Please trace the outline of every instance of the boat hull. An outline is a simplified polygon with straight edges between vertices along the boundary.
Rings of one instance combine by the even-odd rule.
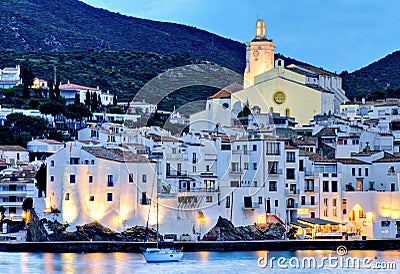
[[[150,249],[146,249],[143,253],[143,255],[147,263],[151,263],[170,262],[175,262],[180,261],[183,255],[183,252],[181,251],[176,250],[172,249],[166,249],[152,248]]]

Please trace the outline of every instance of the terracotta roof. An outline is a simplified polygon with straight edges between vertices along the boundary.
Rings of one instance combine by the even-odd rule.
[[[0,150],[7,151],[24,151],[28,152],[28,150],[20,146],[16,145],[1,145],[0,148]]]
[[[100,90],[97,88],[95,88],[83,86],[69,83],[68,84],[64,84],[59,86],[60,90],[63,89],[74,89],[78,90],[76,89],[83,90],[91,90],[95,91],[96,90]]]
[[[95,157],[121,162],[149,163],[149,159],[139,154],[136,154],[130,151],[126,151],[118,148],[114,148],[94,147],[82,147],[82,149],[95,156]]]
[[[366,156],[373,155],[382,151],[377,150],[377,151],[372,150],[370,151],[366,151],[356,152],[352,152],[351,155],[354,156]]]
[[[344,164],[370,164],[368,163],[357,159],[351,158],[336,158],[336,161],[339,162],[343,163]]]
[[[93,140],[76,140],[79,142],[87,145],[91,144],[96,145],[100,143],[99,141]]]
[[[334,159],[330,159],[322,156],[322,155],[315,153],[307,151],[301,150],[299,152],[300,157],[301,156],[308,156],[311,161],[324,162],[336,162],[336,160]]]
[[[335,129],[333,128],[324,128],[320,130],[315,136],[319,137],[324,136],[336,136]]]
[[[232,84],[222,89],[215,94],[209,97],[208,99],[216,99],[227,98],[231,98],[231,95],[232,93],[243,89],[242,85],[237,84],[235,83],[236,84]]]
[[[396,157],[385,157],[381,158],[377,160],[373,161],[374,162],[400,162],[400,158]]]
[[[38,141],[49,144],[55,144],[59,145],[64,143],[55,140],[49,139],[37,139],[37,141]]]

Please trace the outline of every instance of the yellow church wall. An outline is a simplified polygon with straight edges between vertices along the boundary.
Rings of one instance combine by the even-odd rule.
[[[239,101],[243,103],[248,102],[251,108],[256,105],[260,107],[262,113],[268,113],[271,107],[273,108],[273,112],[278,113],[283,116],[286,116],[286,110],[289,110],[289,116],[295,118],[299,125],[307,124],[313,117],[313,116],[322,112],[322,94],[321,92],[286,79],[276,77],[276,78],[261,82],[250,88],[234,93],[232,97],[232,105]],[[274,101],[274,94],[280,90],[285,96],[285,100],[280,104]]]

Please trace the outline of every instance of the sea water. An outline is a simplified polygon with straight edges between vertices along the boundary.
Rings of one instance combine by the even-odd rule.
[[[0,273],[111,273],[115,274],[124,273],[205,273],[209,274],[218,273],[320,273],[400,273],[400,251],[351,251],[340,257],[336,251],[327,251],[304,250],[300,251],[275,251],[235,252],[185,252],[181,262],[147,264],[142,255],[137,253],[18,253],[0,252]],[[354,265],[339,265],[340,259],[344,262],[350,262]],[[364,266],[362,260],[372,260]],[[315,265],[308,263],[315,260]],[[268,265],[264,264],[268,259]],[[355,264],[360,261],[360,265]]]

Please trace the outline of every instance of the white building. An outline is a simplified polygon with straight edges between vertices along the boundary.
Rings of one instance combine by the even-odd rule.
[[[28,164],[29,162],[29,151],[24,148],[20,146],[14,145],[1,145],[0,148],[0,159],[5,159],[6,163],[10,165],[14,165],[14,166],[22,164]]]
[[[62,221],[71,225],[88,223],[96,220],[110,228],[119,231],[135,225],[145,225],[149,209],[150,200],[156,198],[156,183],[155,163],[140,155],[118,147],[111,148],[92,146],[83,146],[79,143],[69,143],[66,147],[48,158],[47,171],[47,181],[46,206],[48,210],[56,208],[61,211]]]

